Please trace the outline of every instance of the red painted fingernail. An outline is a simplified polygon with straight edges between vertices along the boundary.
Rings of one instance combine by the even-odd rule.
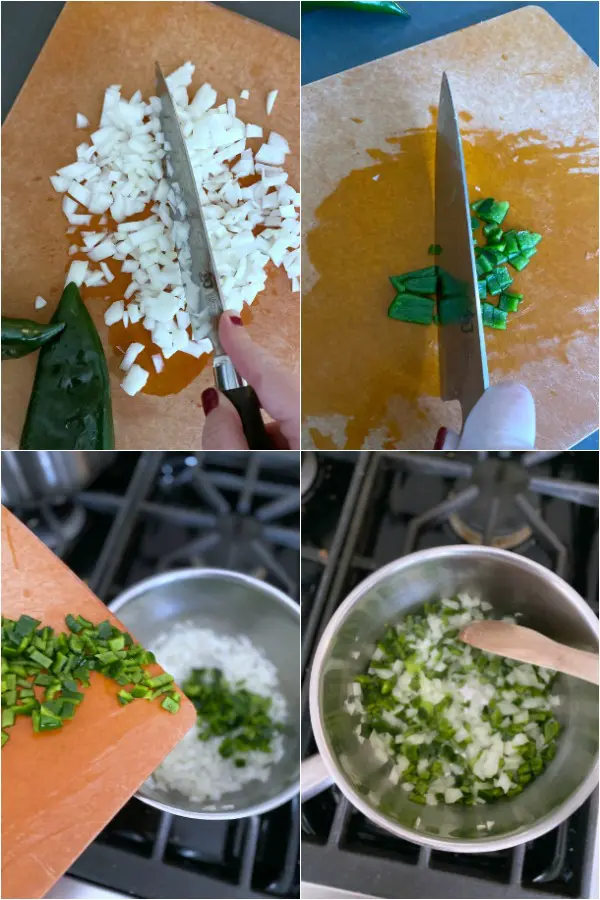
[[[243,322],[241,318],[237,316],[229,316],[229,320],[231,324],[238,326],[243,326]]]
[[[204,390],[201,396],[202,405],[205,415],[207,416],[215,409],[216,409],[219,403],[219,395],[217,390],[213,388],[209,388]]]
[[[443,448],[448,431],[446,427],[441,427],[438,431],[436,437],[433,449],[438,450],[444,449]]]

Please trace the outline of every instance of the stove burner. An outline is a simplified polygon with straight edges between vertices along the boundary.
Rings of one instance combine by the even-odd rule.
[[[76,540],[84,529],[87,520],[86,511],[79,505],[71,504],[58,506],[46,503],[42,503],[39,508],[21,512],[21,519],[36,536],[59,556],[63,557],[68,549]]]
[[[503,549],[513,549],[519,546],[532,536],[532,531],[515,499],[527,490],[529,481],[528,472],[513,459],[487,458],[475,464],[471,477],[457,482],[456,491],[451,496],[465,489],[470,485],[475,485],[479,490],[479,494],[467,507],[449,516],[449,523],[458,536],[468,543],[475,544],[485,543]]]

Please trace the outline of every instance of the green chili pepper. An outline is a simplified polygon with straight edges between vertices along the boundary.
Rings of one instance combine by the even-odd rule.
[[[511,297],[504,293],[501,293],[499,301],[498,309],[507,312],[515,312],[518,308],[519,302],[515,297]]]
[[[535,248],[542,238],[541,234],[530,232],[525,230],[516,232],[516,238],[520,251],[524,252]]]
[[[390,306],[388,312],[389,317],[397,320],[427,325],[432,324],[435,308],[433,301],[427,298],[406,292],[397,294]]]
[[[515,256],[509,259],[510,264],[518,271],[522,271],[530,262],[530,257],[529,257],[522,253],[520,253]]]
[[[162,708],[163,708],[172,714],[178,713],[179,709],[179,703],[175,702],[172,697],[167,696],[161,703]]]
[[[303,13],[325,8],[349,9],[359,11],[386,13],[407,18],[410,17],[400,4],[393,2],[381,2],[381,0],[353,0],[332,0],[321,2],[318,0],[302,0],[301,8]]]
[[[404,281],[400,293],[405,292],[416,294],[423,296],[428,296],[436,293],[437,285],[437,275],[426,275],[424,276],[408,278]]]
[[[431,255],[439,255],[442,253],[442,249],[440,245],[438,244],[431,244],[428,249],[428,254]]]
[[[507,325],[507,314],[516,311],[524,295],[506,290],[512,283],[512,278],[504,264],[508,262],[520,272],[536,253],[542,235],[525,230],[508,230],[504,232],[500,226],[509,208],[508,202],[486,198],[472,202],[471,207],[485,223],[482,230],[487,243],[481,247],[473,237],[477,277],[477,288],[480,301],[484,301],[488,294],[500,297],[498,305],[482,303],[482,317],[484,326],[505,331]],[[441,323],[445,325],[462,321],[469,301],[464,287],[440,266],[432,266],[389,278],[397,293],[388,311],[390,317],[403,321],[421,324]],[[474,214],[471,218],[471,226],[474,231],[481,223]],[[440,249],[437,245],[430,245],[429,254]],[[427,300],[435,304],[432,308]]]
[[[488,243],[494,243],[502,238],[503,232],[501,228],[497,224],[493,223],[489,223],[484,225],[482,231],[484,235],[488,240]]]
[[[476,262],[476,268],[477,274],[480,278],[492,272],[493,268],[493,264],[488,257],[482,255],[478,255]]]
[[[104,351],[95,326],[80,296],[77,286],[71,282],[65,289],[50,324],[62,324],[67,326],[59,339],[43,347],[40,353],[34,383],[20,445],[20,449],[114,449],[114,438],[109,377]]]
[[[65,329],[65,323],[59,322],[52,324],[43,324],[25,319],[1,317],[1,356],[2,360],[20,358],[33,352],[60,334]]]
[[[283,730],[283,726],[273,720],[270,714],[271,699],[251,692],[239,685],[231,686],[225,680],[220,669],[213,668],[194,669],[183,687],[184,694],[195,704],[198,715],[198,739],[222,738],[219,748],[220,755],[224,758],[242,758],[243,754],[256,750],[269,752],[273,738]],[[178,704],[180,697],[174,694],[161,703],[169,710],[168,700]]]
[[[124,633],[107,621],[96,626],[85,618],[69,614],[65,620],[70,631],[55,635],[52,628],[35,629],[41,622],[24,615],[17,622],[2,617],[2,726],[10,729],[17,716],[31,716],[33,731],[49,731],[62,727],[63,720],[73,719],[79,704],[84,700],[84,693],[78,690],[78,681],[89,688],[89,670],[94,669],[117,682],[123,688],[117,694],[117,701],[124,705],[138,698],[152,699],[162,693],[168,693],[169,703],[163,707],[173,714],[179,709],[181,696],[174,688],[172,676],[164,673],[151,679],[141,666],[154,661],[154,656],[135,643],[129,634]],[[39,700],[35,691],[36,687],[44,688],[43,699]],[[147,685],[134,686],[145,678]],[[154,693],[149,685],[157,685],[158,689]],[[47,674],[40,672],[40,668],[48,670]]]
[[[482,320],[483,324],[498,330],[506,330],[507,320],[507,313],[499,308],[487,303],[481,303]]]
[[[171,683],[174,681],[173,676],[166,673],[160,675],[155,677],[148,680],[147,684],[149,688],[155,689]]]
[[[509,209],[509,203],[506,201],[496,201],[492,198],[488,198],[476,201],[471,204],[471,208],[477,215],[481,219],[485,222],[500,225],[504,219]]]

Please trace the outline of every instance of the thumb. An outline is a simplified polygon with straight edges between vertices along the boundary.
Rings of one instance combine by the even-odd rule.
[[[529,390],[524,385],[514,382],[505,382],[489,387],[473,408],[464,425],[460,445],[460,450],[533,450],[535,443],[536,424],[534,400]]]
[[[214,388],[208,388],[202,394],[202,404],[206,418],[202,434],[202,446],[204,450],[229,450],[248,449],[248,445],[244,435],[241,422],[236,410],[228,399]]]

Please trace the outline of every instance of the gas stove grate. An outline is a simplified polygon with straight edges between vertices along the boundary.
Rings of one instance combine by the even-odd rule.
[[[297,600],[299,592],[299,454],[234,453],[188,454],[151,452],[118,454],[116,460],[87,490],[78,492],[58,508],[46,503],[35,508],[13,510],[107,603],[128,586],[159,571],[177,567],[203,565],[247,572],[272,583]],[[299,802],[298,797],[270,813],[230,822],[215,822],[173,816],[131,799],[68,871],[72,876],[110,890],[141,898],[258,897],[292,898],[299,896]]]
[[[577,474],[585,470],[586,479],[597,479],[597,454],[505,454],[382,453],[360,454],[357,460],[345,461],[340,455],[316,454],[327,483],[338,488],[323,506],[338,513],[336,525],[322,532],[310,527],[320,503],[312,490],[303,508],[302,585],[303,638],[302,751],[304,758],[317,750],[310,725],[308,694],[310,663],[320,637],[333,613],[356,584],[387,562],[418,549],[462,542],[451,517],[468,512],[483,497],[483,516],[469,534],[481,542],[492,543],[497,528],[518,521],[519,529],[505,529],[505,535],[521,537],[516,550],[559,572],[582,594],[597,613],[598,488]],[[302,879],[371,895],[395,897],[579,897],[589,895],[591,861],[598,814],[597,792],[567,821],[542,838],[505,851],[483,854],[456,854],[437,851],[400,839],[377,827],[355,809],[335,787],[302,804]],[[307,564],[312,577],[303,578]]]

